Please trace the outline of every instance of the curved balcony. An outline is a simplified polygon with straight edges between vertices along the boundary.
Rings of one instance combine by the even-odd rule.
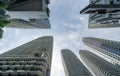
[[[114,14],[114,10],[116,12],[120,11],[120,5],[119,4],[115,5],[105,4],[90,4],[79,12],[82,14],[95,14],[93,13],[98,12],[98,14],[106,14],[108,12],[106,11],[111,11],[108,13],[112,13],[113,12]]]

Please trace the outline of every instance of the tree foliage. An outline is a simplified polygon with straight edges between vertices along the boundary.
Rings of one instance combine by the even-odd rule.
[[[0,2],[0,7],[4,9],[7,9],[8,7],[8,5],[4,3]]]
[[[0,28],[4,28],[2,27],[7,26],[10,22],[9,17],[10,19],[10,15],[6,14],[6,12],[5,13],[4,12],[5,16],[4,18],[0,18]],[[7,11],[6,10],[8,7],[8,5],[4,3],[0,2],[0,8],[4,10],[2,11]]]
[[[6,16],[0,17],[0,39],[1,39],[3,35],[3,31],[2,28],[6,26],[10,23],[10,15],[6,14],[6,10],[7,10],[8,6],[7,4],[3,3],[0,1],[0,9],[3,9],[0,11],[5,11],[5,12],[2,12],[1,14],[2,16],[2,14]]]

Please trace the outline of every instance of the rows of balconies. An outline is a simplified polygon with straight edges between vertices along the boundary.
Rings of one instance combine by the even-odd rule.
[[[120,16],[119,13],[116,13],[116,14],[106,14],[105,16],[104,14],[93,14],[93,15],[90,15],[89,19],[90,17],[89,24],[91,26],[91,25],[96,25],[94,27],[107,27],[107,26],[112,27],[111,24],[114,24],[113,27],[115,26],[117,27],[118,24],[118,27],[119,27],[119,22],[118,19],[120,19]],[[99,24],[101,24],[100,26]],[[99,26],[98,26],[99,25]]]
[[[94,54],[90,52],[83,50],[81,52],[80,50],[80,55],[82,59],[85,63],[86,65],[87,63],[88,68],[89,66],[91,70],[93,70],[96,76],[113,76],[111,75],[115,76],[119,76],[120,74],[120,68],[118,68],[112,64],[108,62]]]
[[[120,56],[120,52],[119,49],[114,49],[109,47],[103,46],[101,46],[101,48],[106,50],[118,56]]]
[[[120,24],[118,23],[114,23],[108,22],[110,23],[104,22],[106,23],[89,23],[88,29],[89,28],[93,29],[96,28],[103,28],[110,27],[108,28],[120,27]]]
[[[16,49],[11,50],[8,52],[4,53],[1,55],[0,56],[0,76],[48,76],[50,75],[51,61],[52,48],[51,42],[52,44],[51,40],[52,41],[50,37],[50,39],[47,37],[48,38],[44,37],[43,36],[42,41],[41,38],[39,38],[35,40],[16,48]],[[34,47],[32,50],[32,46],[38,46],[38,47],[34,49]],[[51,45],[51,46],[46,45],[46,43]],[[40,45],[41,41],[42,43],[44,43]],[[23,53],[28,53],[27,55]],[[49,47],[49,51],[47,50]],[[17,51],[17,56],[16,54]],[[50,44],[49,42],[50,40]],[[46,49],[43,49],[44,48]],[[20,54],[21,53],[23,54]]]
[[[43,66],[47,67],[47,63],[43,61],[16,61],[18,62],[14,61],[0,61],[0,65],[45,65]]]
[[[12,65],[8,65],[6,66],[5,64],[4,66],[0,66],[0,71],[4,71],[13,70],[14,71],[21,70],[30,71],[28,70],[33,71],[35,71],[33,70],[39,71],[39,70],[43,72],[45,72],[47,70],[43,67],[45,66],[39,65],[24,65],[22,66],[18,65],[10,66]]]
[[[42,61],[47,62],[46,58],[44,57],[0,57],[0,61]]]
[[[90,47],[97,50],[99,52],[100,52],[105,55],[112,57],[113,60],[113,58],[119,60],[120,62],[120,49],[119,45],[120,43],[115,41],[105,40],[105,39],[91,38],[85,38],[84,41],[85,44]],[[101,44],[99,46],[96,42],[95,44],[96,41],[99,43]]]
[[[18,71],[15,72],[15,71],[2,72],[0,72],[0,76],[46,76],[40,71],[27,71],[22,70]]]
[[[102,28],[111,27],[109,28],[116,27],[120,27],[119,21],[120,19],[120,1],[118,0],[111,0],[113,1],[109,0],[90,0],[90,4],[80,11],[81,14],[90,14],[91,17],[89,17],[89,23],[88,27],[91,28]]]
[[[91,18],[89,21],[89,27],[92,28],[100,28],[103,27],[101,28],[112,27],[120,27],[119,18],[120,20],[120,15],[115,14],[117,15],[110,15],[112,16],[108,15],[100,15],[99,13],[99,15],[95,17],[96,16],[92,17]]]
[[[46,74],[47,68],[48,64],[47,66],[47,62],[46,58],[42,57],[44,58],[40,57],[1,57],[0,60],[0,76],[21,76],[23,75],[21,75],[20,71],[23,71],[24,75],[22,76],[41,76],[45,76]],[[38,75],[37,73],[38,71]],[[32,73],[34,74],[31,74]],[[16,75],[13,75],[14,74]]]
[[[109,40],[101,39],[97,38],[87,37],[88,38],[83,38],[83,41],[89,43],[94,44],[96,42],[101,43],[101,46],[108,47],[115,50],[116,48],[116,50],[120,50],[120,42]]]
[[[63,61],[64,67],[65,69],[66,67],[66,71],[69,71],[67,72],[69,76],[92,76],[92,75],[82,63],[73,52],[72,53],[69,49],[65,49],[61,51]],[[77,65],[77,69],[76,67]],[[67,75],[66,74],[66,76],[67,76]]]

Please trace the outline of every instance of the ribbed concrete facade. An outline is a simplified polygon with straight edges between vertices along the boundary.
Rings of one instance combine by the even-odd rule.
[[[119,64],[120,66],[120,48],[119,44],[120,46],[120,42],[109,40],[102,39],[90,37],[87,37],[83,38],[83,40],[84,44],[92,48],[101,53],[101,54],[105,56],[106,54],[106,57],[110,59],[112,63]]]
[[[50,9],[49,11],[48,5],[50,2],[50,0],[13,0],[15,1],[11,0],[6,0],[5,3],[9,5],[7,9],[8,11],[8,13],[11,17],[11,24],[10,24],[6,27],[13,28],[20,28],[24,29],[23,28],[27,29],[36,28],[44,28],[48,29],[52,27],[51,26],[49,19],[50,13]],[[30,20],[35,20],[34,21],[34,22],[32,21],[32,24]],[[27,24],[25,23],[27,20],[28,22]],[[23,21],[20,20],[22,19]]]
[[[96,76],[120,76],[120,68],[117,67],[110,63],[106,61],[100,57],[86,50],[80,50],[80,56],[81,58],[89,68],[94,74]]]
[[[49,20],[39,19],[31,19],[28,21],[29,20],[17,19],[11,19],[10,22],[11,20],[11,25],[10,23],[7,27],[11,28],[15,28],[28,29],[28,28],[31,29],[39,29],[40,28],[45,29],[49,29],[50,28],[50,24]],[[19,25],[19,26],[18,27],[18,25]]]
[[[88,70],[82,63],[74,53],[68,49],[63,49],[61,52],[62,59],[63,63],[66,76],[93,76]]]
[[[89,14],[89,23],[88,27],[91,28],[101,28],[116,27],[120,27],[120,14],[119,9],[120,11],[120,4],[119,6],[120,2],[119,0],[89,0],[89,5],[87,6],[82,10],[81,9],[81,13],[86,14],[86,13]]]
[[[51,66],[52,57],[53,43],[53,38],[50,36],[44,36],[46,37],[42,37],[25,44],[18,47],[7,52],[0,55],[0,76],[50,76]]]

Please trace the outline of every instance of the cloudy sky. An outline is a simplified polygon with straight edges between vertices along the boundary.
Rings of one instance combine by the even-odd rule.
[[[109,39],[113,40],[120,41],[120,35],[119,37],[120,32],[120,28],[116,28],[100,29],[88,29],[88,15],[80,15],[79,13],[81,9],[88,5],[88,0],[58,0],[51,0],[51,4],[49,6],[51,12],[51,16],[50,19],[52,28],[50,29],[39,29],[35,30],[31,29],[25,30],[27,29],[16,29],[4,28],[4,34],[3,38],[0,41],[0,53],[2,53],[18,46],[28,42],[39,37],[44,36],[53,36],[54,38],[54,45],[53,56],[52,71],[51,76],[65,76],[63,66],[61,62],[61,57],[60,53],[61,49],[69,48],[70,49],[79,57],[79,55],[78,53],[80,49],[88,49],[86,48],[85,48],[82,42],[82,37],[95,37]]]

